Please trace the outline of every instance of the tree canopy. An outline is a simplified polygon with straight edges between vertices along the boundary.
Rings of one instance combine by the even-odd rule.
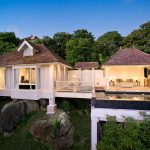
[[[94,45],[94,37],[91,32],[88,32],[88,31],[84,29],[82,29],[74,31],[74,33],[72,39],[67,42],[66,45],[66,59],[70,64],[74,65],[75,62],[80,61],[91,61],[92,59],[92,53]]]
[[[100,54],[99,57],[99,61],[104,62],[112,55],[116,52],[121,45],[122,39],[123,41],[123,37],[116,31],[110,31],[112,32],[108,32],[99,37],[96,41],[96,49],[98,54]]]
[[[144,51],[150,53],[150,21],[147,22],[141,25],[139,29],[135,30],[128,35],[129,36],[124,37],[123,43],[124,47],[134,47],[139,48],[139,49]]]
[[[19,44],[19,39],[16,37],[14,32],[0,32],[0,54],[4,54],[13,50],[15,50],[15,49]]]
[[[140,26],[140,27],[132,32],[128,35],[124,37],[120,36],[122,35],[116,31],[110,31],[100,36],[96,39],[95,38],[91,32],[90,32],[86,29],[79,29],[73,32],[72,34],[64,32],[58,32],[53,35],[53,37],[47,36],[43,36],[43,38],[34,40],[33,42],[36,43],[42,43],[61,57],[73,65],[74,65],[75,62],[80,61],[97,61],[101,63],[103,63],[119,49],[119,47],[134,47],[139,49],[145,52],[150,53],[150,21],[148,21]],[[19,44],[19,40],[15,35],[15,33],[11,32],[0,32],[0,54],[3,54],[16,49],[16,48]]]

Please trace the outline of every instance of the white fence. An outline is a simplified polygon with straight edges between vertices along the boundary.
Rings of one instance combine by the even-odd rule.
[[[92,82],[88,82],[76,81],[55,81],[55,90],[58,92],[63,92],[61,91],[66,92],[64,91],[69,92],[91,92],[95,89],[94,88],[92,84]]]

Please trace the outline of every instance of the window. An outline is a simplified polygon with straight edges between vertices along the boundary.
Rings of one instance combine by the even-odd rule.
[[[20,68],[19,71],[19,89],[30,89],[28,90],[32,89],[36,89],[36,69],[34,68]]]
[[[0,89],[5,89],[6,86],[5,79],[6,81],[5,77],[5,73],[6,75],[5,70],[6,72],[5,68],[0,68]]]

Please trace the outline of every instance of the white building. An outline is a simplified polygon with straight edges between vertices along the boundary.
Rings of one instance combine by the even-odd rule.
[[[98,63],[94,62],[81,62],[76,64],[74,69],[66,62],[51,51],[41,44],[34,45],[26,41],[24,41],[17,50],[4,55],[0,56],[0,96],[8,96],[14,99],[26,99],[30,100],[49,99],[49,104],[47,107],[47,114],[51,114],[55,113],[56,106],[55,101],[55,97],[78,98],[92,99],[91,116],[91,149],[96,150],[98,126],[99,126],[99,121],[106,121],[106,115],[115,115],[119,121],[123,121],[122,115],[134,117],[136,119],[143,119],[139,115],[139,111],[145,111],[149,113],[150,105],[148,101],[150,96],[150,55],[140,51],[137,49],[121,49],[112,57],[99,69]]]
[[[38,100],[44,98],[49,99],[49,104],[47,107],[47,113],[52,115],[55,111],[56,106],[55,101],[55,97],[66,97],[81,98],[85,98],[92,99],[92,93],[94,88],[92,84],[93,79],[91,82],[87,80],[79,81],[78,75],[78,71],[68,71],[68,69],[72,69],[72,66],[71,66],[61,58],[48,49],[42,44],[33,45],[31,42],[24,41],[17,50],[9,53],[5,55],[0,56],[0,96],[9,96],[13,99],[19,99]],[[86,75],[86,71],[81,75]],[[90,73],[92,76],[91,72]]]

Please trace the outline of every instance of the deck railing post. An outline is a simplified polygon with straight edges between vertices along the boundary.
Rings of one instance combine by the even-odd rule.
[[[76,92],[77,91],[76,86],[76,82],[73,83],[74,87],[74,92]]]

